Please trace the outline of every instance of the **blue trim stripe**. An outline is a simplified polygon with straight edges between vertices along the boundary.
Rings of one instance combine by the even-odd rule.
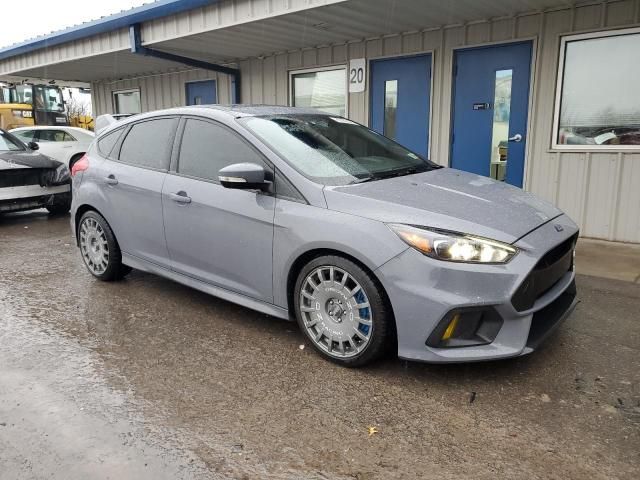
[[[31,52],[37,50],[115,30],[128,27],[136,23],[146,22],[219,2],[221,0],[156,0],[158,1],[85,23],[17,44],[0,49],[0,60]]]

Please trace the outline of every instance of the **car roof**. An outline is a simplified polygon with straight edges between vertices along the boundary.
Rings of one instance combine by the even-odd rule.
[[[240,116],[258,116],[281,115],[309,114],[318,115],[330,115],[325,112],[316,109],[310,108],[293,107],[272,105],[201,105],[194,108],[211,109],[228,113],[237,117]]]
[[[38,130],[52,130],[50,129],[59,130],[63,130],[84,133],[91,135],[93,132],[78,127],[64,126],[58,126],[53,125],[49,126],[30,126],[18,127],[10,130],[13,131]]]
[[[121,127],[125,127],[140,121],[168,115],[196,115],[208,112],[210,117],[214,118],[218,115],[222,115],[231,118],[237,118],[263,116],[290,115],[305,115],[338,116],[329,114],[320,110],[309,108],[291,107],[271,105],[219,105],[207,105],[185,106],[171,108],[136,114],[112,123],[99,131],[95,136],[99,137],[116,130]]]

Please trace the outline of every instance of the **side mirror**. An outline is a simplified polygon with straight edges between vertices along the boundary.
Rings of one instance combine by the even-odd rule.
[[[40,149],[38,143],[32,141],[27,144],[27,145],[30,149],[35,151]]]
[[[265,177],[265,169],[260,165],[252,163],[239,163],[227,166],[219,171],[218,178],[223,187],[233,189],[256,189],[265,190],[270,183]]]

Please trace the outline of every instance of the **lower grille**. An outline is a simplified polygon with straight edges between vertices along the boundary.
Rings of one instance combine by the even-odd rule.
[[[42,186],[46,183],[43,182],[45,175],[49,170],[45,169],[31,168],[29,169],[15,169],[3,170],[0,176],[0,188],[9,187],[13,187],[29,185],[38,185]]]
[[[557,326],[567,317],[575,303],[577,293],[575,280],[562,295],[561,295],[553,302],[533,315],[531,326],[527,342],[527,346],[534,349],[538,347]]]
[[[579,234],[576,234],[548,252],[536,265],[529,275],[518,289],[512,299],[512,304],[517,311],[523,311],[531,309],[534,305],[536,300],[547,292],[569,271],[573,269],[573,254],[577,240]]]

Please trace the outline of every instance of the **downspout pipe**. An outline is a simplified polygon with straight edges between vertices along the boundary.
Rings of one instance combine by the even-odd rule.
[[[234,85],[232,103],[241,103],[241,73],[239,69],[224,66],[195,59],[183,56],[157,50],[146,47],[141,44],[141,37],[140,24],[138,23],[129,26],[129,32],[131,51],[133,53],[179,63],[197,68],[213,71],[229,75],[234,77]]]

